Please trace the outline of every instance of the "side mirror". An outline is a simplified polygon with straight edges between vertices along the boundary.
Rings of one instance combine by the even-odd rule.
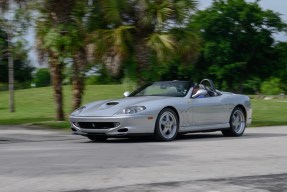
[[[192,94],[192,98],[196,98],[200,96],[205,96],[207,93],[207,91],[203,89],[198,90],[193,96]]]
[[[131,94],[129,93],[131,92],[128,91],[124,92],[123,96],[124,94],[124,97],[127,97]]]

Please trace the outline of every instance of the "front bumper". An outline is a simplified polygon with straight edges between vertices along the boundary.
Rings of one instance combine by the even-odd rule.
[[[246,126],[250,126],[252,121],[252,109],[251,108],[247,111],[247,115]]]
[[[156,120],[156,116],[150,115],[127,115],[126,116],[122,116],[100,117],[96,117],[98,116],[92,117],[70,116],[71,129],[72,129],[73,134],[81,135],[85,136],[90,135],[104,135],[108,137],[110,136],[111,137],[116,136],[114,137],[123,136],[137,134],[149,134],[154,133],[155,122]],[[91,127],[87,128],[79,126],[80,122],[99,123],[105,123],[114,122],[119,123],[119,125],[115,125],[115,127],[109,128],[95,128]]]

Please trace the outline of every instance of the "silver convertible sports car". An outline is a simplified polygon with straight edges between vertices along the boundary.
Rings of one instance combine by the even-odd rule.
[[[128,137],[138,135],[154,135],[157,140],[164,141],[170,141],[175,139],[177,135],[193,132],[198,132],[221,131],[224,136],[240,136],[244,133],[245,127],[251,124],[252,111],[249,97],[244,95],[230,93],[216,90],[212,81],[208,79],[204,79],[199,84],[195,84],[189,81],[164,81],[151,83],[144,86],[131,93],[125,92],[125,98],[110,100],[97,101],[84,105],[73,112],[70,117],[71,127],[73,133],[87,137],[91,140],[104,140],[108,138],[119,137]]]

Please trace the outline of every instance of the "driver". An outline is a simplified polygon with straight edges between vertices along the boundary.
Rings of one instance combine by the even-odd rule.
[[[199,89],[199,85],[197,84],[193,87],[192,94],[193,95],[195,95]],[[204,95],[199,95],[195,98],[204,98]]]

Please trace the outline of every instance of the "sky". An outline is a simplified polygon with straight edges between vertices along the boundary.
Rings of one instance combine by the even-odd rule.
[[[287,23],[287,0],[261,0],[259,3],[263,9],[269,9],[280,14],[281,14],[282,19]],[[46,67],[45,65],[43,66],[42,64],[42,66],[37,63],[39,63],[36,57],[35,44],[34,46],[35,40],[35,35],[33,30],[29,30],[28,34],[26,37],[29,43],[32,48],[30,52],[29,53],[29,57],[31,61],[33,66],[38,67]],[[200,9],[204,9],[210,6],[211,6],[213,0],[198,0],[199,3],[198,8]],[[279,41],[287,41],[287,34],[285,33],[281,33],[274,35],[275,39],[276,39]],[[254,0],[245,0],[249,2],[254,2]]]
[[[268,9],[278,13],[281,14],[281,19],[282,17],[283,21],[287,23],[287,0],[261,0],[259,3],[259,4],[264,10]],[[204,9],[210,6],[211,6],[213,0],[198,0],[199,4],[198,8],[200,9]],[[287,41],[287,34],[285,33],[275,34],[275,39],[279,40],[280,41]],[[248,2],[253,2],[256,0],[245,0]]]

